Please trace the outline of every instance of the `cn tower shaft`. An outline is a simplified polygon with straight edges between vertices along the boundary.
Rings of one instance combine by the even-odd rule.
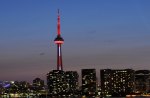
[[[61,44],[57,44],[57,70],[63,70],[62,59],[62,53],[61,48]]]
[[[60,18],[59,11],[58,9],[58,13],[57,26],[57,36],[54,41],[55,41],[55,44],[57,44],[57,70],[63,70],[62,57],[61,45],[63,44],[64,40],[61,36],[60,27]]]

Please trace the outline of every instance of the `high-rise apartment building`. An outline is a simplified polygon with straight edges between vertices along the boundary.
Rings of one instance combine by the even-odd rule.
[[[66,94],[69,95],[73,95],[77,94],[78,88],[78,83],[79,85],[78,80],[79,76],[77,72],[75,71],[66,71],[65,73],[65,77],[67,85],[67,87],[66,91],[67,89]]]
[[[112,94],[112,89],[111,91],[112,87],[112,79],[111,81],[112,75],[112,70],[110,69],[102,69],[104,70],[100,70],[100,74],[101,86],[101,92],[102,96],[111,96]]]
[[[108,69],[104,69],[100,71],[101,80],[102,96],[119,96],[123,97],[121,96],[127,96],[125,95],[130,94],[134,92],[134,70],[130,69],[116,70]]]
[[[54,70],[50,72],[47,74],[47,80],[48,90],[50,91],[48,91],[50,95],[55,96],[60,96],[65,94],[67,87],[67,85],[65,77],[65,72],[61,70]]]
[[[49,92],[50,95],[55,96],[64,96],[62,95],[67,96],[67,95],[69,96],[77,94],[78,86],[78,77],[79,77],[77,72],[75,71],[65,71],[67,72],[60,70],[55,70],[51,71],[51,72],[47,74],[47,81]]]
[[[138,70],[136,71],[135,72],[135,92],[138,93],[142,94],[146,94],[150,92],[150,71],[148,70]]]
[[[85,96],[90,97],[94,97],[96,94],[96,70],[94,69],[82,69],[82,95]]]

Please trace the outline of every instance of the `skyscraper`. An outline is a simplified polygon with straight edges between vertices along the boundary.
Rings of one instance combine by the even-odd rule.
[[[67,85],[67,92],[66,90],[67,94],[68,95],[73,95],[77,94],[78,86],[78,80],[79,76],[77,72],[75,71],[66,71],[65,73],[65,77]]]
[[[126,94],[130,94],[134,92],[134,70],[130,69],[116,70],[106,69],[104,69],[100,71],[101,79],[102,97],[103,96],[113,96],[115,97],[120,96],[122,97],[128,95]]]
[[[113,84],[112,83],[111,77],[112,79],[112,70],[110,69],[102,69],[104,70],[100,70],[100,74],[101,86],[101,91],[102,89],[101,94],[103,95],[100,95],[105,97],[106,96],[111,96],[112,94],[112,89],[111,91],[112,87]]]
[[[82,69],[82,95],[89,97],[94,97],[96,94],[96,70],[94,69]]]
[[[138,93],[142,94],[146,94],[150,92],[150,71],[148,70],[138,70],[136,71],[135,72],[135,92]]]
[[[65,72],[60,70],[54,70],[50,72],[47,74],[47,82],[49,93],[51,96],[61,96],[65,93],[67,88],[65,76]]]
[[[59,11],[58,9],[58,13],[57,24],[57,36],[54,41],[55,43],[56,45],[57,43],[57,70],[63,70],[62,59],[61,45],[63,44],[64,40],[61,36],[60,25],[60,18]]]

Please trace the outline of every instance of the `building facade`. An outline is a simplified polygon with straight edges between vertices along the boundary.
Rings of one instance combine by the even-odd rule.
[[[79,85],[78,80],[79,76],[77,72],[75,71],[66,71],[65,73],[65,77],[67,85],[67,87],[66,94],[69,95],[76,95],[78,92],[78,83]]]
[[[92,97],[96,96],[96,70],[94,69],[82,69],[82,94],[83,96]]]
[[[135,72],[135,92],[138,93],[142,94],[146,94],[150,92],[150,71],[148,70],[138,70],[136,71]]]
[[[61,70],[54,70],[50,72],[47,74],[47,81],[48,91],[51,96],[61,96],[65,94],[67,87],[65,76],[65,72]]]
[[[112,96],[116,97],[121,96],[121,97],[125,96],[134,92],[134,70],[130,69],[116,70],[106,69],[104,69],[100,71],[101,81],[102,92],[102,96]]]

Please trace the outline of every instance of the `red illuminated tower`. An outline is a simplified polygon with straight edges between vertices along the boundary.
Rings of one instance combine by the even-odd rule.
[[[57,36],[54,41],[55,41],[55,44],[57,44],[57,70],[63,70],[62,59],[61,45],[63,44],[64,40],[61,36],[60,25],[60,16],[59,11],[58,9],[58,13],[57,24]]]

